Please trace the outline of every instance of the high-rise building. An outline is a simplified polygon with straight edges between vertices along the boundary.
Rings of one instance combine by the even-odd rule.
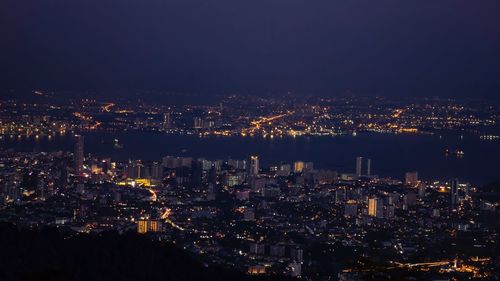
[[[395,207],[392,205],[388,205],[390,206],[386,206],[385,217],[389,219],[394,217],[395,215]]]
[[[370,198],[368,204],[368,215],[373,217],[377,217],[378,218],[383,217],[383,203],[382,199],[378,198]]]
[[[434,218],[440,217],[440,210],[438,209],[433,209],[432,212],[432,217],[436,217]]]
[[[304,167],[304,162],[300,161],[296,161],[295,163],[294,161],[294,172],[297,173],[301,173],[303,171]]]
[[[346,200],[347,196],[347,192],[346,189],[337,189],[335,192],[335,203],[340,203]]]
[[[367,159],[367,170],[366,174],[367,176],[371,176],[371,159]]]
[[[164,131],[169,129],[170,127],[170,113],[166,112],[168,113],[164,113],[163,118],[163,122],[162,126]]]
[[[269,254],[272,256],[281,257],[285,256],[286,248],[286,246],[282,244],[277,244],[273,245],[270,245],[269,250]]]
[[[299,247],[294,247],[292,246],[290,250],[290,258],[298,262],[303,262],[303,249]]]
[[[162,165],[158,162],[153,162],[151,165],[151,178],[156,180],[160,180],[163,176],[163,169]]]
[[[193,160],[191,166],[191,183],[193,187],[201,187],[202,183],[203,171],[202,163],[200,162],[201,161]]]
[[[362,163],[363,157],[357,157],[356,160],[356,176],[360,177],[362,174]]]
[[[136,179],[143,178],[147,178],[146,171],[147,170],[145,166],[141,161],[142,160],[135,160],[137,161],[130,162],[127,166],[127,168],[126,173],[129,178]]]
[[[258,175],[259,171],[259,160],[258,156],[254,155],[252,156],[250,156],[248,168],[248,175],[250,176],[254,176]]]
[[[144,234],[150,232],[161,232],[163,227],[163,225],[161,221],[155,220],[139,220],[136,222],[137,226],[137,232],[141,234]]]
[[[418,172],[414,171],[412,172],[407,172],[405,175],[405,184],[411,186],[415,186],[417,185],[419,181],[418,180]]]
[[[425,198],[426,190],[426,185],[424,183],[420,183],[418,186],[418,193],[419,197],[423,198],[424,196]]]
[[[404,197],[404,201],[407,206],[413,206],[417,204],[417,197],[416,193],[412,192],[408,192]]]
[[[344,209],[344,216],[347,217],[355,217],[357,216],[358,206],[356,201],[354,200],[348,200],[350,201],[346,202]]]
[[[455,178],[451,180],[451,207],[454,208],[458,203],[458,186],[459,184],[458,179]]]
[[[309,172],[313,170],[314,170],[314,163],[312,162],[306,162],[304,163],[303,172]]]
[[[194,120],[194,127],[195,129],[199,129],[203,128],[203,119],[200,117],[195,117]]]
[[[259,254],[261,255],[265,253],[265,244],[261,243],[250,243],[249,248],[249,252],[252,254]]]
[[[470,183],[466,183],[465,186],[465,194],[466,196],[470,196],[471,191],[471,187]]]
[[[74,167],[76,175],[80,175],[83,171],[84,153],[84,138],[81,134],[76,136],[76,141],[74,149],[74,163],[75,167]]]
[[[217,183],[217,172],[214,165],[208,171],[207,175],[207,179],[208,183],[213,185],[214,187]]]
[[[111,173],[112,173],[112,163],[110,158],[106,158],[101,161],[102,172],[106,174]]]
[[[377,205],[376,198],[370,198],[368,202],[368,215],[371,216],[375,216],[376,214],[376,209]]]
[[[278,175],[281,176],[288,176],[290,174],[291,170],[291,165],[289,164],[282,164],[281,166],[280,164],[279,170],[277,172]]]

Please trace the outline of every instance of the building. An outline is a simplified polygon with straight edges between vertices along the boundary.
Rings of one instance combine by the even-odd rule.
[[[302,261],[303,263],[303,249],[299,247],[291,247],[290,252],[290,257],[291,259],[301,263]]]
[[[371,176],[371,159],[367,159],[367,164],[366,162],[367,166],[367,170],[366,174],[367,176]]]
[[[195,160],[193,160],[191,164],[191,185],[194,187],[200,187],[202,186],[203,176],[203,169],[202,162]]]
[[[394,217],[395,215],[395,207],[392,205],[390,205],[386,207],[385,216],[385,217],[389,219]]]
[[[383,217],[383,204],[382,199],[378,198],[370,198],[368,204],[368,215],[374,217],[380,218]]]
[[[344,214],[344,216],[348,218],[351,217],[356,217],[357,215],[358,207],[357,202],[353,200],[349,200],[345,205]]]
[[[257,243],[250,243],[249,248],[249,252],[252,254],[263,255],[265,252],[265,244]]]
[[[127,173],[128,178],[136,179],[147,178],[146,175],[146,167],[142,162],[141,160],[137,160],[132,162],[127,165]]]
[[[294,163],[294,173],[301,173],[303,171],[305,163],[301,161],[297,161],[295,162]]]
[[[314,170],[314,163],[312,162],[306,162],[304,163],[303,172],[309,172]]]
[[[137,226],[137,231],[138,233],[143,234],[151,232],[161,232],[162,230],[162,222],[157,220],[139,220],[136,222]]]
[[[275,187],[267,186],[269,187],[262,188],[261,191],[261,196],[265,197],[266,198],[277,198],[280,196],[281,192],[280,188],[276,187]]]
[[[162,127],[164,131],[168,130],[170,127],[170,112],[169,114],[168,112],[163,114],[163,120]]]
[[[422,183],[418,185],[418,193],[419,197],[423,198],[424,196],[425,198],[426,190],[426,185]]]
[[[254,176],[258,175],[259,171],[259,160],[258,156],[252,155],[254,156],[250,156],[248,168],[248,176]]]
[[[151,165],[151,178],[156,180],[160,180],[163,176],[163,169],[162,165],[158,162],[153,162]]]
[[[458,186],[459,184],[458,179],[455,178],[451,180],[451,197],[450,199],[451,207],[454,208],[457,206],[459,198],[458,193]]]
[[[356,176],[360,177],[362,174],[362,163],[363,157],[357,157],[356,160]]]
[[[415,206],[417,203],[417,194],[413,192],[408,192],[404,197],[404,203],[408,206]]]
[[[433,209],[432,212],[432,217],[436,218],[440,217],[440,210],[438,209]]]
[[[465,194],[466,196],[470,196],[471,194],[471,185],[470,183],[466,183],[465,186]]]
[[[224,185],[228,187],[233,187],[238,185],[242,183],[243,181],[243,177],[238,174],[232,174],[227,173],[229,174],[224,175],[223,180]]]
[[[335,192],[335,203],[339,204],[340,203],[346,200],[347,196],[347,192],[346,189],[337,189]]]
[[[194,127],[195,129],[199,129],[203,128],[203,119],[200,117],[195,117],[194,120]]]
[[[291,170],[291,165],[289,164],[283,164],[281,165],[280,166],[278,172],[277,170],[277,175],[282,176],[288,176],[290,174]]]
[[[262,265],[256,265],[254,266],[250,266],[247,271],[248,274],[253,275],[265,274],[266,272],[266,267]]]
[[[277,244],[275,245],[271,245],[269,248],[269,254],[272,256],[281,257],[285,256],[286,249],[285,245],[281,244]]]
[[[419,183],[418,178],[418,172],[414,171],[412,172],[407,172],[405,175],[405,185],[411,186],[415,186]]]
[[[170,156],[166,156],[162,158],[162,166],[168,169],[173,169],[181,167],[191,167],[191,166],[193,159],[192,157],[178,157]]]
[[[238,200],[242,201],[246,201],[250,200],[250,190],[246,189],[242,190],[236,190],[235,194],[235,198]]]
[[[74,154],[74,166],[75,174],[80,176],[83,171],[84,153],[84,138],[82,135],[78,135],[77,134],[76,139]]]
[[[320,184],[326,184],[324,183],[332,184],[336,184],[338,181],[338,174],[336,171],[324,170],[318,170],[317,172],[316,170],[315,176]]]

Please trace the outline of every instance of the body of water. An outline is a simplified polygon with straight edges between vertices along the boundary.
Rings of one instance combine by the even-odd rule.
[[[215,137],[177,136],[146,132],[122,132],[118,133],[85,133],[85,152],[101,157],[108,157],[121,161],[130,159],[159,160],[165,155],[203,157],[209,159],[243,159],[253,154],[258,155],[264,165],[300,160],[314,162],[316,168],[336,170],[340,172],[354,172],[355,157],[362,156],[371,159],[372,173],[402,179],[406,171],[418,171],[422,179],[447,179],[454,177],[477,184],[482,184],[500,179],[500,141],[483,141],[476,135],[447,134],[443,135],[403,135],[364,133],[356,136],[283,138],[265,139],[257,137]],[[13,149],[27,151],[73,151],[73,141],[71,136],[54,137],[50,139],[43,137],[39,139],[31,138],[10,138],[4,136],[0,143],[2,149]],[[465,154],[461,157],[446,155],[446,149],[463,150]],[[117,138],[124,147],[117,150],[112,143]]]

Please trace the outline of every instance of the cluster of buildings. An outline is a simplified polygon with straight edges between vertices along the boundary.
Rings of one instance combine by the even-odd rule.
[[[60,101],[56,104],[53,99],[27,103],[14,100],[0,101],[0,136],[13,138],[25,136],[54,136],[68,132],[83,131],[128,131],[133,130],[180,134],[235,136],[251,136],[274,137],[307,135],[311,136],[324,135],[331,136],[361,132],[404,133],[429,133],[441,130],[477,130],[482,140],[489,141],[499,140],[499,136],[481,132],[486,128],[497,125],[499,112],[497,107],[475,102],[431,99],[424,99],[405,101],[396,101],[380,98],[343,98],[331,99],[293,95],[289,94],[281,97],[225,96],[213,104],[165,106],[160,104],[122,100],[114,102],[103,102],[92,99],[83,99],[71,101]]]
[[[77,134],[73,151],[39,152],[0,151],[0,221],[15,222],[20,227],[34,228],[49,225],[67,228],[76,232],[95,233],[108,230],[123,232],[133,231],[157,239],[170,241],[193,253],[206,263],[226,266],[253,274],[281,274],[309,280],[328,280],[333,276],[341,280],[357,280],[368,276],[384,279],[411,276],[424,279],[498,278],[498,200],[485,195],[476,186],[453,179],[446,181],[423,181],[416,171],[409,171],[398,180],[375,175],[371,159],[360,157],[354,158],[352,172],[317,169],[312,162],[300,161],[263,166],[259,154],[243,159],[211,159],[170,156],[159,157],[156,161],[131,160],[122,162],[109,158],[98,158],[85,152],[85,137]],[[55,136],[91,130],[121,131],[138,130],[175,134],[264,136],[332,135],[354,133],[358,131],[408,133],[446,129],[475,130],[495,125],[500,114],[495,107],[445,100],[423,100],[410,102],[351,98],[331,99],[306,98],[289,95],[279,98],[268,98],[227,96],[217,105],[166,106],[129,102],[103,103],[90,99],[57,103],[23,103],[11,100],[0,102],[0,139]],[[480,136],[486,141],[498,140],[497,135]]]
[[[84,137],[76,135],[74,152],[26,152],[4,151],[0,153],[0,220],[31,228],[47,225],[69,228],[76,232],[96,233],[112,229],[121,232],[133,231],[157,239],[170,241],[192,253],[208,264],[216,264],[238,269],[251,274],[277,274],[312,280],[327,280],[332,276],[344,280],[355,280],[371,274],[384,278],[407,274],[424,278],[493,278],[499,263],[494,259],[499,237],[494,219],[498,214],[498,203],[479,195],[476,187],[458,180],[428,182],[420,180],[417,172],[408,172],[403,180],[379,177],[373,174],[371,160],[361,157],[353,159],[353,172],[347,173],[315,169],[313,162],[296,161],[263,167],[257,154],[244,159],[211,160],[198,158],[167,156],[152,162],[134,161],[116,162],[111,159],[99,159],[84,152]]]

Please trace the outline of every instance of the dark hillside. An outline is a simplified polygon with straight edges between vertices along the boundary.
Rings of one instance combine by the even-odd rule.
[[[98,235],[74,234],[51,228],[34,231],[18,231],[15,226],[3,224],[0,228],[0,280],[7,281],[49,280],[60,281],[98,281],[103,280],[140,281],[159,280],[174,281],[225,280],[229,281],[242,280],[287,280],[283,278],[271,276],[261,277],[254,277],[241,273],[215,267],[206,267],[176,247],[165,243],[153,242],[146,237],[135,234],[129,234],[119,235],[113,232]]]

